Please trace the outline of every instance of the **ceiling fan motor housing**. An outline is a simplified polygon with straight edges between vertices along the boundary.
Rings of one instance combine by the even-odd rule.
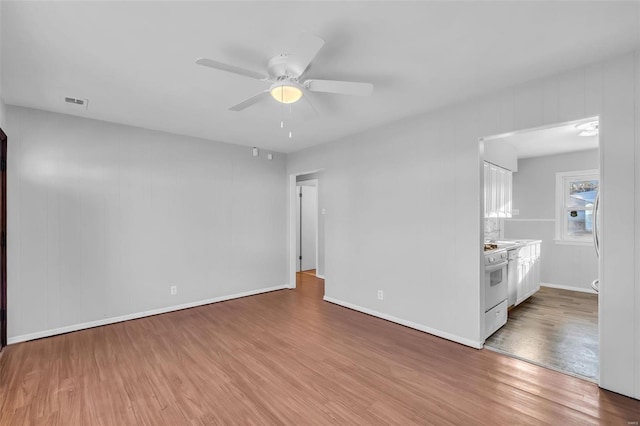
[[[305,71],[298,68],[301,68],[295,62],[293,55],[283,53],[275,56],[270,59],[267,66],[269,76],[278,81],[288,79],[297,79]]]

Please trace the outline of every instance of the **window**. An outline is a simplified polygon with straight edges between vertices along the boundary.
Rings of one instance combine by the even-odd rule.
[[[584,171],[562,172],[556,173],[556,242],[571,244],[593,244],[593,207],[599,187],[599,170],[585,170]]]

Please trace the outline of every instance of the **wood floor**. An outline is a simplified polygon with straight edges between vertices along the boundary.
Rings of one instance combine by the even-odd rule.
[[[509,311],[508,322],[485,342],[486,346],[553,369],[597,381],[599,372],[598,355],[599,338],[598,333],[598,295],[545,287],[541,289],[526,301]]]
[[[485,350],[480,351],[322,301],[323,281],[300,273],[298,289],[273,292],[9,346],[0,360],[1,425],[43,424],[78,425],[346,424],[527,425],[551,424],[556,425],[625,424],[640,420],[640,401],[602,390],[592,383]]]
[[[316,277],[316,269],[309,269],[311,270],[306,270],[298,272],[301,274],[308,275],[309,275],[313,277]]]

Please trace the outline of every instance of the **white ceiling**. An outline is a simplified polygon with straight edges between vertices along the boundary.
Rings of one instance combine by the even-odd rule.
[[[243,145],[288,152],[326,142],[465,99],[640,48],[640,2],[490,2],[153,2],[34,2],[2,0],[2,97],[6,103],[43,109]],[[312,99],[320,115],[303,119],[294,103],[293,138],[280,128],[281,108],[272,100],[237,113],[227,108],[266,88],[263,82],[195,65],[195,59],[203,56],[265,73],[268,58],[288,50],[303,30],[319,35],[327,42],[309,69],[307,77],[373,82],[376,87],[372,97],[366,98],[313,93]],[[64,95],[89,99],[88,110],[72,110],[62,102]]]
[[[581,131],[576,128],[578,122],[574,122],[555,127],[538,129],[506,135],[497,139],[503,142],[511,144],[516,150],[518,159],[559,154],[598,148],[599,144],[599,140],[598,136],[577,136]]]

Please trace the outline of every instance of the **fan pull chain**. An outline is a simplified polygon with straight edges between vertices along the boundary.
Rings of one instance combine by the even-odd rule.
[[[281,122],[280,125],[281,129],[284,129],[284,104],[285,103],[281,102]],[[283,92],[281,89],[281,101],[283,100]]]
[[[289,118],[292,123],[292,106],[293,105],[289,104]],[[292,131],[290,130],[288,136],[290,140],[292,137]]]

